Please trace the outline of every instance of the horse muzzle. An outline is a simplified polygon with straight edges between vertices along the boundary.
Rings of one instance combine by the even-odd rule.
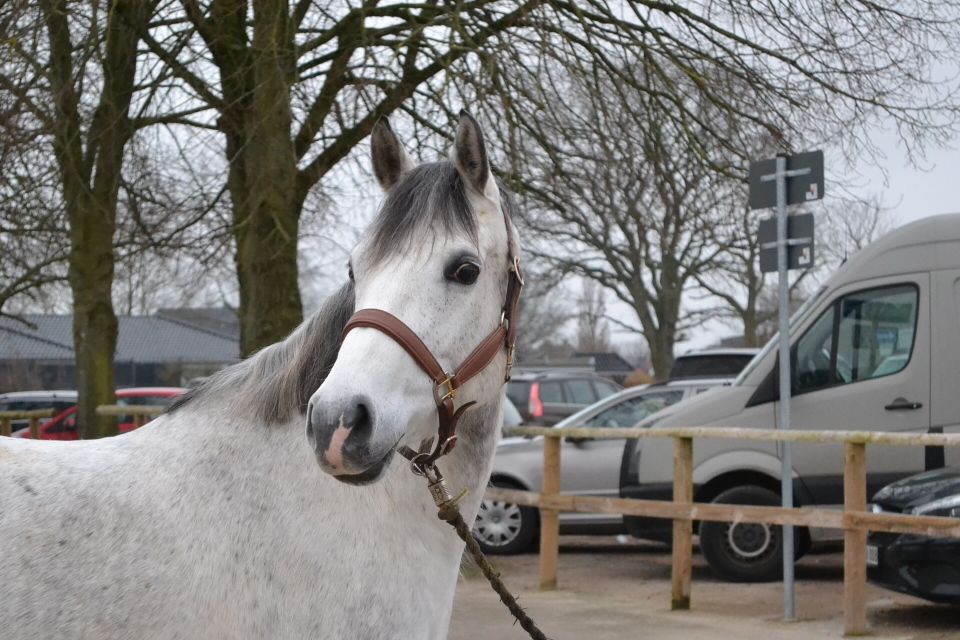
[[[391,460],[396,442],[388,438],[377,437],[378,431],[377,417],[368,399],[362,396],[355,396],[344,402],[312,402],[307,412],[306,434],[321,469],[345,483],[354,484],[366,484],[378,480]]]

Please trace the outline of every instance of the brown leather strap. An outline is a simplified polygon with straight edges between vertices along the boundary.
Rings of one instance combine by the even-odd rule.
[[[441,384],[447,379],[447,375],[430,350],[410,328],[395,316],[386,311],[371,308],[358,311],[349,319],[342,332],[342,338],[346,336],[352,329],[361,327],[374,328],[388,335],[398,343],[437,384]]]
[[[467,357],[454,373],[458,387],[461,386],[469,380],[484,370],[503,348],[507,333],[506,327],[502,323],[482,341]]]

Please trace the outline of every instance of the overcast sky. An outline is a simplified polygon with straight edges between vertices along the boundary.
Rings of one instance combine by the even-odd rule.
[[[866,195],[871,191],[881,193],[885,203],[891,207],[895,223],[899,225],[922,217],[960,211],[957,201],[958,189],[957,181],[960,170],[960,152],[953,149],[928,151],[926,160],[922,161],[919,168],[910,165],[902,148],[898,148],[891,134],[879,131],[873,135],[888,156],[882,164],[887,173],[888,184],[884,185],[883,171],[879,168],[864,166],[858,168],[865,181],[863,190]]]

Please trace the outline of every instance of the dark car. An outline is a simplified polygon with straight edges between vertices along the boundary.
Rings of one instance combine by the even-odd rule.
[[[672,366],[669,379],[674,380],[696,378],[734,378],[740,373],[760,350],[753,348],[726,348],[693,351],[676,357]]]
[[[520,412],[525,424],[550,426],[586,407],[620,390],[621,386],[612,381],[588,372],[564,371],[553,372],[514,372],[507,389],[508,397]]]
[[[960,604],[960,538],[932,538],[918,535],[875,532],[869,535],[867,551],[867,573],[869,581],[883,587],[940,603]],[[960,518],[960,467],[950,467],[920,474],[895,482],[883,488],[874,496],[871,507],[874,512],[887,512]]]

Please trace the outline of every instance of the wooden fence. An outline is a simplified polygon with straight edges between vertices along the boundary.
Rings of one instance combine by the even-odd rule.
[[[28,420],[31,437],[35,439],[39,438],[39,429],[42,419],[52,417],[54,413],[53,408],[47,409],[39,409],[27,411],[0,411],[0,436],[10,436],[12,431],[12,422],[15,420]]]
[[[55,413],[54,408],[25,411],[0,411],[0,436],[10,436],[12,432],[12,422],[18,420],[28,420],[31,439],[39,439],[41,422],[45,418],[51,418]],[[136,429],[142,426],[151,418],[158,416],[165,411],[167,407],[151,405],[99,405],[96,410],[98,415],[117,417],[131,415]]]
[[[160,415],[166,411],[166,406],[148,405],[129,405],[99,405],[96,409],[97,415],[118,417],[132,415],[135,428],[139,428],[149,421],[148,419]]]
[[[487,497],[541,509],[540,582],[542,590],[556,588],[559,547],[559,511],[618,514],[673,519],[671,608],[681,610],[690,608],[693,521],[734,522],[835,528],[844,530],[844,634],[859,635],[867,632],[865,593],[866,579],[866,543],[868,531],[889,532],[960,538],[960,522],[955,518],[867,512],[866,445],[960,447],[960,435],[891,433],[860,431],[787,431],[735,428],[660,428],[644,429],[518,427],[504,429],[504,436],[544,436],[543,493],[489,488]],[[844,448],[844,503],[842,511],[807,507],[786,509],[781,507],[703,503],[693,503],[693,440],[706,438],[782,442],[843,444]],[[608,498],[560,494],[561,464],[560,439],[564,437],[605,439],[673,438],[674,442],[673,501]]]

